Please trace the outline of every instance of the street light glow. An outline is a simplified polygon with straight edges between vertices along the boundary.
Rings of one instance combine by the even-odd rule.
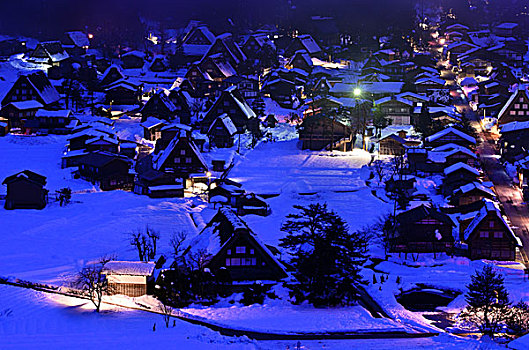
[[[355,88],[353,91],[354,96],[360,96],[362,91],[361,90],[360,88]]]

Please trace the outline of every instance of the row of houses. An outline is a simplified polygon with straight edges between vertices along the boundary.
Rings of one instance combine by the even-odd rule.
[[[424,147],[407,148],[408,175],[394,178],[390,182],[391,186],[406,190],[413,204],[417,176],[441,175],[442,183],[438,190],[438,194],[443,195],[448,206],[437,208],[430,204],[422,203],[410,209],[403,211],[395,217],[395,230],[391,240],[391,250],[395,252],[442,252],[467,256],[472,259],[515,260],[517,251],[521,246],[521,241],[514,233],[497,201],[491,184],[483,180],[483,176],[479,168],[479,162],[473,151],[477,140],[456,127],[449,127],[425,138]],[[445,161],[431,164],[432,153],[440,153],[433,158],[442,157]],[[416,199],[423,199],[419,193]]]

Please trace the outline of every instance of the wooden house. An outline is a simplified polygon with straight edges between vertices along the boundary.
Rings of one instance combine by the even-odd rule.
[[[25,100],[27,101],[13,102],[9,103],[3,107],[0,111],[0,116],[7,121],[7,125],[8,131],[17,129],[21,132],[24,132],[24,124],[27,119],[33,119],[38,110],[44,106],[40,102],[33,100]]]
[[[153,117],[157,118],[161,120],[170,121],[175,119],[177,112],[176,107],[170,99],[168,95],[169,91],[162,89],[153,94],[145,104],[140,110],[142,117],[142,121],[146,121],[148,117]]]
[[[100,86],[102,87],[106,87],[118,81],[124,80],[126,78],[125,77],[121,71],[120,67],[116,65],[112,65],[107,68],[103,74],[100,82]]]
[[[117,105],[136,105],[140,103],[141,90],[141,86],[135,84],[126,80],[119,80],[106,87],[104,91],[106,95],[106,102],[111,103]]]
[[[405,143],[406,145],[406,140],[394,134],[391,134],[383,138],[378,141],[379,145],[379,155],[404,155],[406,151]]]
[[[289,69],[300,69],[309,73],[311,72],[313,67],[313,63],[310,56],[306,51],[301,50],[296,52],[295,52],[293,56],[291,57],[286,66]]]
[[[259,85],[259,81],[255,79],[244,77],[237,75],[233,75],[223,80],[223,89],[226,89],[232,86],[236,86],[238,90],[243,96],[246,99],[254,99],[258,97],[260,88]]]
[[[230,276],[232,281],[251,281],[262,280],[260,281],[280,280],[287,277],[285,269],[270,250],[269,246],[265,245],[241,218],[240,218],[229,208],[224,207],[220,209],[208,225],[214,232],[204,231],[199,238],[205,241],[211,240],[213,235],[219,241],[215,249],[209,250],[210,260],[205,264],[214,274],[221,269],[227,270]]]
[[[239,65],[247,59],[246,55],[243,52],[235,41],[230,33],[226,33],[216,37],[215,41],[210,47],[207,52],[204,56],[203,60],[208,57],[219,54],[233,67],[236,69]]]
[[[152,168],[152,155],[149,155],[138,161],[136,168],[137,174],[134,185],[134,193],[142,195],[146,195],[152,198],[169,198],[178,197],[180,198],[184,197],[184,188],[182,179],[177,178],[175,174],[166,173],[162,171],[159,171]],[[149,165],[145,168],[141,169],[144,164]]]
[[[210,145],[214,146],[218,148],[231,148],[234,144],[234,137],[237,132],[237,129],[230,117],[226,113],[217,117],[210,127],[207,133],[210,141]]]
[[[70,133],[72,129],[70,125],[73,119],[71,110],[58,110],[52,111],[43,109],[39,109],[35,114],[33,118],[27,121],[24,126],[26,133],[30,133],[43,132],[55,134],[66,134]]]
[[[453,165],[460,162],[466,164],[470,166],[475,166],[477,162],[477,155],[472,151],[466,147],[451,143],[449,143],[430,150],[428,153],[428,158],[434,162],[441,163],[445,163],[445,166]]]
[[[305,116],[299,129],[299,139],[302,143],[302,149],[318,150],[322,150],[326,148],[331,148],[335,150],[341,150],[346,151],[351,148],[352,132],[350,127],[335,119],[330,118],[321,114]]]
[[[90,41],[88,36],[86,33],[79,31],[71,31],[65,33],[64,38],[62,41],[62,46],[66,51],[70,55],[75,57],[85,55],[90,45]]]
[[[463,185],[477,181],[480,174],[478,170],[464,163],[459,162],[444,169],[444,178],[442,187],[444,196],[447,196]]]
[[[475,45],[466,41],[459,41],[448,45],[446,48],[446,53],[445,51],[446,56],[452,64],[457,64],[457,60],[459,56],[467,52],[472,49],[476,49],[479,47]]]
[[[500,128],[500,133],[501,135],[498,144],[500,148],[500,153],[502,158],[510,162],[513,162],[522,155],[526,154],[529,147],[529,120],[527,121],[516,121],[504,124]]]
[[[5,178],[2,184],[7,186],[7,194],[5,200],[5,209],[42,209],[46,206],[48,190],[43,187],[46,185],[46,177],[43,176],[28,170],[23,171]]]
[[[236,182],[229,179],[217,179],[210,185],[210,189],[208,193],[208,199],[209,203],[224,205],[228,205],[233,208],[237,208],[240,199],[245,192],[241,184]]]
[[[208,111],[201,122],[201,129],[203,133],[206,133],[209,129],[211,125],[217,117],[225,113],[229,115],[234,124],[241,133],[247,126],[249,118],[257,117],[242,95],[235,86],[233,86],[223,91],[219,97]]]
[[[191,124],[192,106],[193,99],[191,96],[188,91],[187,91],[180,86],[176,88],[170,90],[168,95],[169,99],[175,107],[177,117],[182,124]]]
[[[496,197],[495,193],[490,189],[486,187],[481,183],[476,181],[471,183],[468,183],[454,190],[452,195],[450,197],[450,203],[455,206],[462,207],[468,206],[477,202],[487,199],[491,200]]]
[[[29,56],[27,60],[31,62],[42,64],[47,64],[51,66],[59,66],[69,59],[69,55],[64,49],[60,41],[50,41],[38,43],[35,49]]]
[[[237,74],[237,71],[235,69],[225,57],[222,53],[217,53],[217,54],[206,56],[201,60],[198,66],[202,72],[207,73],[207,80],[222,81],[227,78]]]
[[[121,56],[122,64],[123,68],[126,69],[136,69],[143,68],[143,67],[145,63],[145,53],[138,51],[131,51]]]
[[[459,145],[466,147],[472,147],[476,144],[476,140],[471,136],[453,127],[448,127],[432,135],[428,136],[425,140],[426,145],[432,147],[438,147],[447,144],[451,143]]]
[[[484,205],[464,232],[463,237],[463,241],[468,247],[468,253],[471,260],[480,259],[516,261],[516,249],[521,248],[522,244],[520,240],[515,234],[496,204],[491,201],[485,201]]]
[[[119,140],[115,137],[104,135],[99,135],[99,137],[95,137],[85,141],[85,150],[89,152],[100,151],[110,152],[115,154],[119,153]]]
[[[520,85],[520,87],[513,93],[509,99],[504,105],[498,114],[498,125],[501,126],[505,124],[517,121],[522,122],[529,121],[529,93],[524,85]]]
[[[285,57],[291,57],[298,51],[303,50],[307,52],[311,57],[321,57],[323,53],[320,47],[312,37],[306,33],[305,35],[300,35],[294,38],[290,44],[285,51]]]
[[[155,262],[121,261],[109,261],[104,266],[102,272],[105,276],[108,283],[109,290],[111,295],[125,295],[131,297],[139,297],[147,294],[150,289],[149,285],[154,282],[154,278],[153,274],[155,269]]]
[[[395,252],[429,253],[436,252],[445,252],[450,253],[453,248],[454,239],[452,233],[454,224],[450,217],[436,209],[425,205],[421,205],[401,213],[396,216],[396,229],[395,236],[391,237],[391,244],[390,251]]]
[[[111,149],[107,150],[110,152],[117,153],[118,151],[118,143],[117,136],[113,133],[103,128],[97,127],[90,127],[74,133],[67,139],[69,142],[68,147],[69,151],[80,150],[86,150],[90,141],[102,139],[106,141],[111,138],[116,140],[111,143],[114,145]],[[102,146],[106,142],[101,142]],[[97,145],[92,145],[93,148]]]
[[[270,207],[263,198],[253,193],[245,193],[240,196],[237,205],[237,214],[241,216],[251,214],[263,216],[267,216],[271,214],[271,209]]]
[[[165,62],[165,56],[161,55],[156,55],[152,60],[149,66],[149,70],[153,72],[163,72],[167,70],[167,66]]]
[[[160,151],[166,148],[169,144],[175,137],[179,137],[182,135],[186,135],[187,138],[191,140],[193,139],[192,132],[192,128],[187,125],[179,123],[171,123],[161,128],[161,137],[157,140],[155,149],[154,153],[156,154]]]
[[[241,48],[244,53],[247,57],[252,59],[261,58],[268,53],[275,53],[277,49],[275,45],[268,35],[263,33],[258,33],[249,36]]]
[[[29,101],[36,101],[43,105],[46,108],[50,108],[58,106],[60,98],[60,95],[50,82],[45,74],[41,71],[20,75],[13,85],[2,100],[2,107],[12,102]]]
[[[207,163],[194,143],[185,132],[181,132],[179,136],[174,138],[163,151],[160,152],[153,157],[153,169],[160,171],[174,174],[179,177],[183,178],[187,178],[190,174],[205,173],[208,171]]]
[[[293,97],[296,92],[296,84],[292,81],[281,78],[277,78],[266,82],[263,87],[263,93],[268,96],[276,102],[281,106],[287,108],[292,108],[293,101]]]
[[[148,117],[145,121],[140,124],[143,128],[144,134],[143,138],[150,141],[156,141],[161,138],[161,129],[169,123],[166,122],[154,117]]]
[[[411,116],[414,104],[410,100],[395,96],[378,99],[373,103],[378,106],[387,119],[391,120],[391,125],[411,125]]]
[[[131,162],[127,157],[107,152],[95,151],[89,153],[78,160],[78,173],[81,178],[99,186],[104,191],[120,189],[127,190],[131,190],[133,185],[134,176],[129,173]]]
[[[215,41],[215,35],[204,25],[197,25],[187,32],[182,41],[182,54],[186,57],[191,61],[202,58],[208,51],[211,46]]]
[[[446,89],[446,81],[440,78],[432,77],[426,77],[418,79],[414,82],[416,89],[417,93],[431,95],[436,91]]]

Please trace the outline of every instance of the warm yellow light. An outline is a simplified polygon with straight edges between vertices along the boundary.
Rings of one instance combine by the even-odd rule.
[[[92,34],[88,34],[88,38],[91,39],[93,39],[94,35]]]
[[[446,41],[444,38],[441,38],[439,41],[440,45],[444,45]]]
[[[208,171],[206,174],[206,175],[208,178],[211,177],[212,173],[211,175],[211,172]]]
[[[362,92],[360,88],[355,88],[353,91],[354,96],[360,96]]]

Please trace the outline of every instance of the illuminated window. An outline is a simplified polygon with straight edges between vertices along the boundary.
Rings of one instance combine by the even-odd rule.
[[[188,163],[192,163],[192,158],[188,157],[185,158],[185,163],[190,164]]]
[[[254,249],[250,249],[250,255],[251,255],[255,254]]]
[[[246,252],[246,247],[244,246],[239,246],[237,247],[236,248],[236,254],[245,254]]]
[[[231,255],[231,249],[228,249],[227,251],[227,255]]]
[[[489,237],[489,233],[484,231],[481,231],[480,234],[480,238],[487,238]]]
[[[501,232],[494,232],[494,238],[503,238],[503,232],[499,231]]]
[[[489,220],[489,227],[492,228],[494,227],[495,223],[492,219],[490,222]]]

